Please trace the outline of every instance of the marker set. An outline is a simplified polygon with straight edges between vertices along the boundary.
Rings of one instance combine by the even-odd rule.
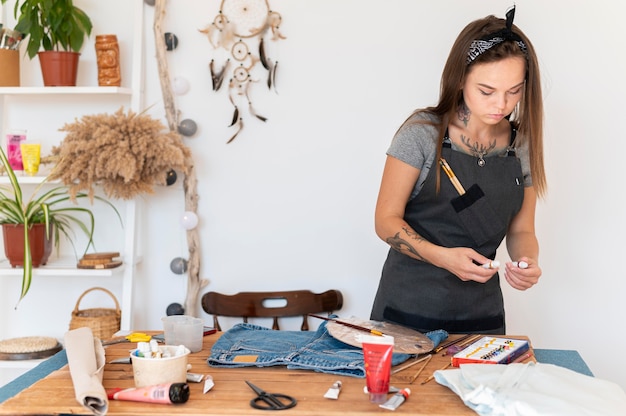
[[[517,358],[529,350],[530,346],[528,341],[522,340],[486,336],[468,346],[464,349],[453,356],[451,360],[453,366],[457,367],[461,364],[468,363],[499,364],[507,364],[512,362]]]

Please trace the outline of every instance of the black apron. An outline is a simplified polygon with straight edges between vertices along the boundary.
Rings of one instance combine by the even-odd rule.
[[[436,169],[440,169],[439,163],[434,162],[422,188],[416,197],[406,205],[405,220],[420,235],[432,243],[446,247],[470,247],[485,256],[492,259],[505,236],[511,220],[520,210],[524,195],[523,177],[520,162],[512,148],[504,155],[488,157],[484,166],[478,166],[478,158],[452,149],[449,143],[443,143],[442,156],[448,163],[467,192],[461,197],[442,171],[440,182],[440,193],[436,193]],[[503,299],[498,274],[485,283],[471,281],[464,282],[448,271],[390,249],[385,263],[371,314],[372,320],[393,322],[425,332],[442,328],[451,333],[480,333],[505,334],[505,321]],[[512,127],[511,138],[512,144],[516,133]]]

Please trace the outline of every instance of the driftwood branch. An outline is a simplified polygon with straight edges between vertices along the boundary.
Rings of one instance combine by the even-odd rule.
[[[172,131],[178,131],[178,119],[179,115],[177,111],[170,79],[169,68],[166,53],[165,37],[161,26],[165,15],[165,7],[168,0],[156,0],[153,30],[155,38],[158,70],[168,127]],[[208,281],[200,278],[200,244],[198,228],[187,230],[187,240],[189,252],[187,293],[184,305],[185,314],[198,317],[199,309],[199,298],[201,289],[207,285]],[[188,171],[184,179],[183,186],[185,197],[185,210],[197,214],[198,204],[197,180],[193,158],[190,156],[186,162]]]

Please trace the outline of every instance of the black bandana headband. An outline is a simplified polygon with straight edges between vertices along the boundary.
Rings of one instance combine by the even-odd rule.
[[[492,33],[472,42],[468,51],[466,62],[468,65],[474,61],[479,56],[493,47],[505,41],[514,41],[525,55],[527,55],[527,47],[519,35],[515,34],[512,30],[512,27],[515,14],[515,5],[506,14],[506,27],[498,32]]]

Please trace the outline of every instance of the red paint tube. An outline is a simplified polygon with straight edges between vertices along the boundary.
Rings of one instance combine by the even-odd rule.
[[[365,367],[367,388],[369,393],[370,402],[375,403],[384,403],[387,399],[387,394],[389,387],[394,338],[389,336],[372,336],[368,335],[361,337]]]
[[[168,404],[178,404],[187,402],[189,398],[190,392],[189,387],[187,383],[169,383],[143,387],[123,389],[119,388],[107,390],[108,399],[115,400],[134,401],[151,403]]]

